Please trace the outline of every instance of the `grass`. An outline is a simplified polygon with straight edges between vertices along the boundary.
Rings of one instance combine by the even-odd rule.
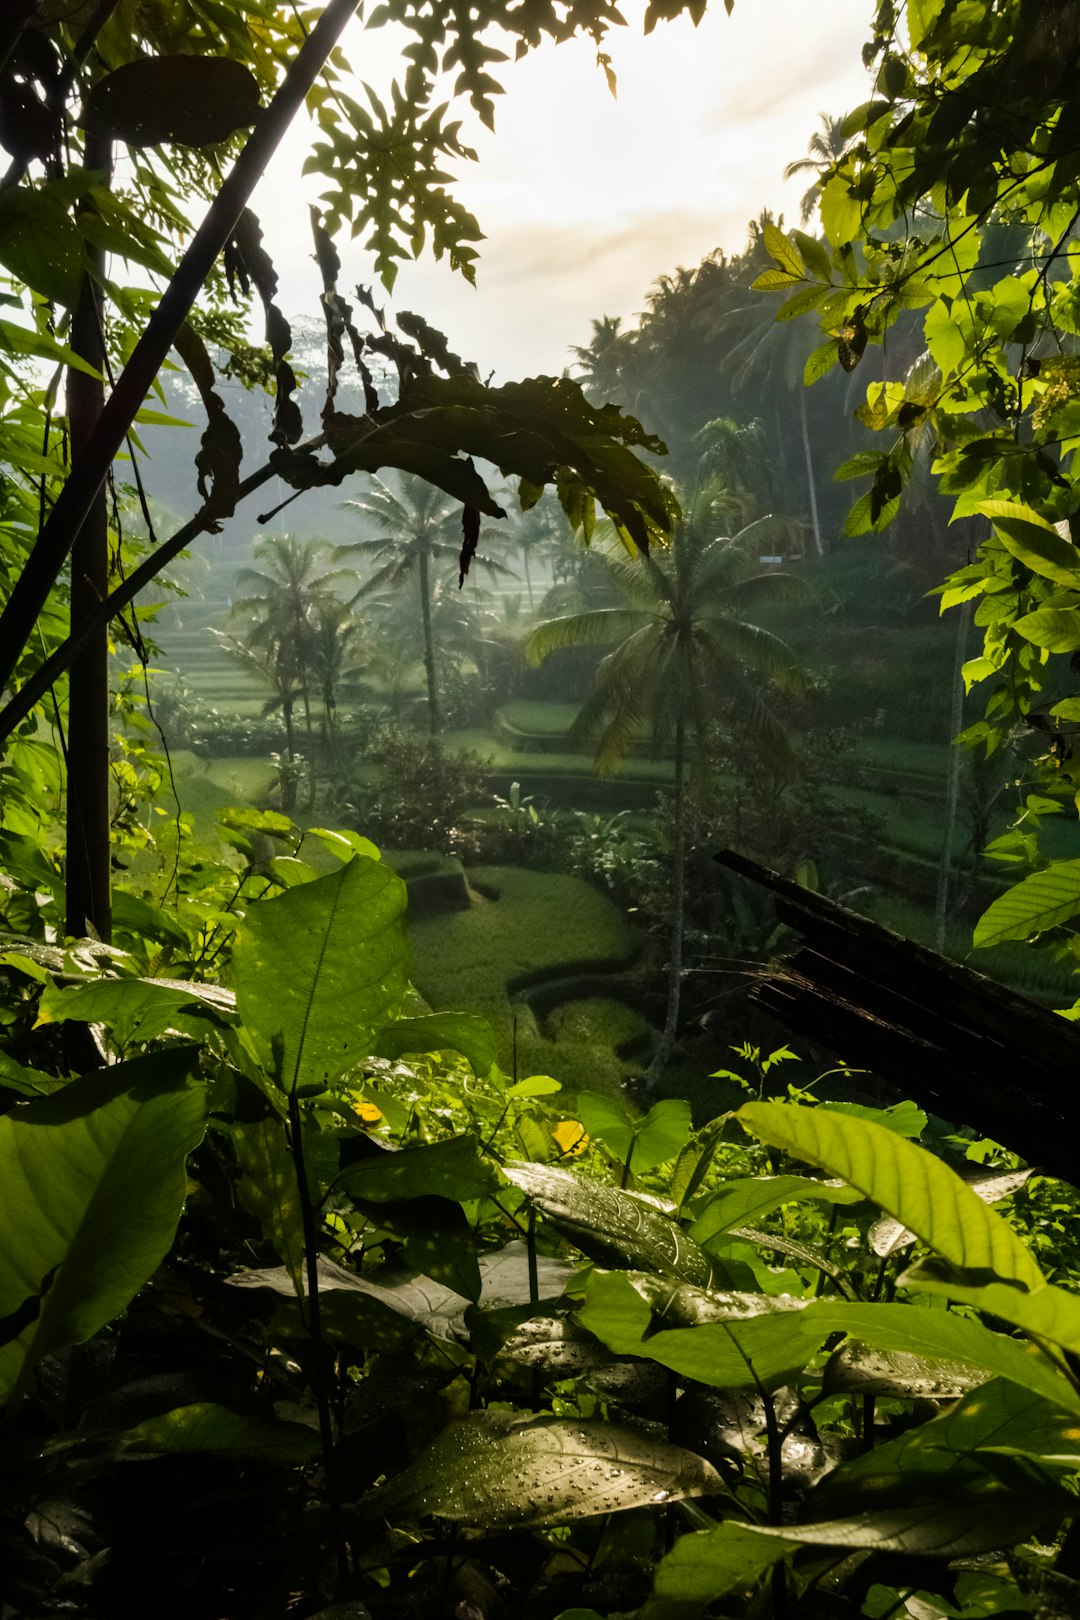
[[[500,1065],[511,1069],[517,1016],[518,1074],[552,1073],[570,1087],[589,1085],[596,1089],[616,1085],[628,1070],[613,1048],[639,1031],[623,1017],[610,1017],[596,1040],[578,1024],[561,1039],[545,1035],[522,993],[532,983],[584,973],[622,972],[636,961],[641,943],[616,907],[598,891],[576,877],[504,867],[473,869],[468,876],[478,897],[469,910],[414,920],[411,925],[415,983],[422,996],[435,1010],[465,1008],[489,1018],[500,1039]],[[554,1013],[550,1014],[548,1028],[555,1031]]]

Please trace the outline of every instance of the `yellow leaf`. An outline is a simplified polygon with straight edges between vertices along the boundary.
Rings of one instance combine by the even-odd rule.
[[[373,1103],[367,1100],[353,1104],[353,1110],[360,1119],[368,1123],[374,1123],[383,1118],[382,1111]]]
[[[588,1137],[582,1124],[576,1120],[569,1119],[558,1122],[552,1129],[551,1135],[564,1156],[577,1156],[583,1153],[588,1144]]]

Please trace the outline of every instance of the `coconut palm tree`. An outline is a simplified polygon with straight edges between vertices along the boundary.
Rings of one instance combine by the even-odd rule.
[[[429,732],[435,736],[440,723],[435,631],[432,608],[436,578],[456,576],[461,544],[461,505],[418,476],[398,472],[393,482],[372,476],[369,494],[342,504],[359,515],[365,526],[376,531],[373,537],[335,548],[334,560],[373,561],[378,565],[364,582],[351,604],[391,587],[400,588],[415,582],[422,631],[423,660],[426,671]],[[473,567],[491,574],[511,576],[512,572],[488,557],[476,555]]]
[[[534,665],[558,648],[607,645],[613,649],[601,660],[570,737],[596,739],[596,769],[603,775],[615,773],[636,741],[650,734],[655,742],[671,740],[674,764],[672,867],[672,924],[665,1026],[645,1079],[650,1088],[656,1084],[670,1056],[678,1027],[685,900],[686,813],[688,789],[700,790],[707,776],[706,738],[710,722],[735,715],[778,762],[790,767],[793,761],[783,725],[771,701],[771,694],[798,690],[802,680],[791,650],[776,636],[752,621],[756,609],[770,600],[789,599],[799,586],[788,575],[758,572],[757,554],[773,520],[759,519],[731,537],[722,531],[736,504],[726,486],[714,479],[702,485],[690,500],[668,551],[630,558],[611,551],[604,555],[624,603],[553,619],[538,626],[526,643],[526,658]]]
[[[808,155],[789,163],[784,169],[784,180],[790,179],[799,174],[813,172],[814,180],[801,199],[800,214],[802,224],[808,223],[818,207],[823,186],[829,172],[843,155],[850,138],[845,132],[845,118],[835,118],[824,112],[819,115],[820,129],[814,132],[808,143]]]

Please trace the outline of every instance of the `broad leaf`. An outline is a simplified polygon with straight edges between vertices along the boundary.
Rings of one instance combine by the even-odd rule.
[[[392,1060],[406,1053],[425,1053],[445,1051],[456,1051],[465,1057],[476,1075],[483,1077],[488,1075],[496,1058],[496,1039],[492,1029],[485,1019],[468,1013],[444,1012],[397,1020],[383,1029],[378,1040],[375,1055]]]
[[[79,121],[84,129],[137,147],[170,143],[198,146],[219,143],[235,131],[254,124],[260,110],[259,87],[252,73],[240,63],[216,54],[143,57],[120,66],[94,84],[84,104]]]
[[[545,1218],[585,1253],[604,1262],[652,1270],[706,1288],[716,1273],[710,1258],[667,1216],[649,1202],[552,1166],[515,1162],[504,1166],[504,1174],[529,1197]]]
[[[875,1254],[884,1258],[916,1242],[916,1235],[890,1216],[882,1216],[870,1229],[868,1236],[870,1246]],[[1017,1171],[995,1173],[970,1180],[966,1184],[985,1202],[992,1203],[1007,1197],[1024,1185],[1033,1173],[1029,1168]]]
[[[860,1202],[861,1194],[843,1182],[816,1181],[808,1177],[783,1176],[741,1178],[726,1183],[701,1207],[690,1235],[702,1246],[716,1235],[756,1219],[785,1204],[802,1201],[816,1201],[839,1204]]]
[[[991,521],[999,538],[1008,551],[1033,572],[1062,585],[1080,589],[1080,553],[1073,544],[1031,509],[1019,503],[999,500],[982,502],[978,510]]]
[[[1053,653],[1073,652],[1080,647],[1080,608],[1066,608],[1042,608],[1017,618],[1011,627],[1014,631],[1037,646]]]
[[[330,1290],[355,1291],[376,1300],[398,1314],[426,1328],[435,1338],[467,1338],[465,1318],[470,1302],[465,1296],[422,1275],[399,1271],[380,1271],[365,1274],[349,1271],[320,1256],[318,1270],[320,1292]],[[500,1250],[479,1255],[481,1283],[479,1306],[484,1311],[531,1303],[530,1274],[526,1244],[515,1240]],[[539,1255],[536,1262],[539,1301],[552,1302],[559,1298],[577,1269],[573,1264]],[[236,1273],[227,1282],[240,1287],[267,1288],[290,1296],[294,1289],[285,1268]]]
[[[399,878],[382,863],[359,856],[336,872],[251,907],[237,936],[231,965],[238,1010],[264,1067],[286,1087],[303,1092],[319,1091],[373,1051],[377,1032],[393,1015],[406,992],[408,969],[408,949],[405,928],[406,887]]]
[[[973,935],[973,944],[977,947],[989,947],[1008,940],[1026,940],[1046,930],[1068,922],[1080,913],[1080,860],[1055,862],[1043,871],[1032,874],[996,898],[978,920]]]
[[[198,1051],[186,1048],[162,1052],[78,1079],[50,1097],[31,1102],[0,1119],[0,1317],[18,1329],[0,1343],[0,1398],[18,1388],[41,1355],[84,1340],[121,1312],[169,1251],[187,1190],[186,1158],[202,1138],[206,1117],[206,1089],[193,1081]]]
[[[283,1262],[298,1295],[303,1296],[305,1252],[302,1216],[295,1168],[286,1139],[284,1121],[268,1107],[261,1111],[255,1102],[256,1117],[250,1121],[238,1116],[231,1132],[240,1175],[236,1188],[236,1196],[241,1206],[258,1221],[264,1235]]]
[[[469,1134],[441,1142],[395,1151],[387,1151],[354,1164],[337,1178],[337,1185],[368,1202],[384,1202],[435,1195],[461,1202],[482,1198],[497,1189],[498,1182],[492,1168],[480,1157],[478,1140]]]
[[[747,1128],[768,1142],[851,1183],[956,1266],[988,1270],[1025,1288],[1041,1288],[1045,1280],[1035,1260],[1002,1218],[989,1209],[954,1172],[927,1151],[872,1122],[814,1108],[775,1103],[749,1103],[737,1115]]]
[[[235,1020],[230,1008],[213,993],[215,987],[161,980],[113,978],[64,988],[49,985],[40,997],[37,1024],[57,1023],[69,1020],[106,1025],[118,1047],[154,1041],[169,1033],[179,1033],[191,1039],[206,1038],[215,1028]]]
[[[432,1514],[468,1525],[493,1529],[551,1524],[723,1491],[721,1478],[706,1460],[639,1430],[592,1421],[565,1422],[548,1418],[525,1420],[488,1410],[451,1425],[415,1464],[368,1499],[368,1505],[380,1514],[421,1518]]]
[[[909,1352],[875,1349],[850,1338],[831,1355],[821,1377],[824,1394],[848,1393],[915,1399],[951,1400],[985,1383],[985,1372],[970,1363],[937,1359]]]
[[[1054,1285],[1046,1285],[1034,1291],[1024,1291],[1000,1279],[988,1278],[986,1274],[955,1269],[930,1260],[908,1270],[899,1281],[901,1285],[961,1302],[1011,1323],[1037,1339],[1044,1339],[1080,1355],[1080,1296]]]
[[[199,1452],[227,1458],[272,1462],[293,1466],[310,1461],[320,1448],[318,1431],[305,1425],[276,1418],[243,1416],[219,1404],[207,1402],[192,1404],[144,1421],[123,1433],[118,1439],[125,1452],[167,1454]]]
[[[796,1550],[797,1542],[761,1536],[751,1527],[729,1519],[712,1530],[699,1531],[680,1537],[673,1549],[663,1558],[656,1572],[653,1595],[642,1612],[641,1620],[698,1620],[705,1605],[749,1591],[767,1571],[787,1553]]]
[[[676,1156],[685,1145],[692,1129],[690,1105],[682,1099],[665,1099],[653,1105],[646,1116],[635,1115],[618,1099],[602,1094],[584,1091],[578,1094],[576,1110],[589,1136],[602,1142],[614,1156],[629,1163],[634,1171],[645,1171]]]

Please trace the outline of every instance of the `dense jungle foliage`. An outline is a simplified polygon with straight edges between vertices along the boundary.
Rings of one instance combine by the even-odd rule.
[[[863,776],[964,728],[943,778],[945,824],[907,864],[939,945],[959,939],[1055,958],[1057,1000],[1074,1001],[1080,553],[1074,535],[1080,23],[1067,0],[881,0],[869,24],[870,100],[814,138],[804,231],[760,217],[745,251],[660,280],[635,328],[602,316],[570,375],[490,386],[424,320],[339,291],[348,226],[389,294],[397,262],[426,248],[471,279],[481,234],[443,170],[465,160],[458,101],[490,125],[503,62],[581,32],[603,47],[621,17],[608,0],[436,7],[391,0],[362,21],[404,28],[400,83],[385,101],[356,89],[342,40],[355,0],[304,8],[214,0],[14,0],[0,20],[0,302],[0,1616],[501,1620],[1067,1617],[1080,1612],[1080,1221],[1075,1190],[970,1128],[772,1028],[729,989],[786,944],[766,901],[712,871],[722,841],[846,897],[888,841]],[[257,177],[305,101],[317,129],[308,164],[326,186],[311,222],[323,331],[289,327],[249,201]],[[214,684],[234,670],[241,709],[161,675],[154,642],[194,614],[199,548],[231,602],[214,639]],[[848,679],[870,685],[869,634],[879,665],[917,651],[882,699],[927,729],[867,739],[839,726],[819,646],[863,649]],[[199,404],[198,511],[171,512],[146,479],[144,444]],[[316,545],[273,531],[231,556],[225,524],[268,485],[347,523]],[[877,568],[885,582],[854,638],[843,597]],[[266,462],[242,473],[249,417],[271,432]],[[959,628],[942,643],[920,599],[933,586]],[[845,521],[827,473],[870,482]],[[886,338],[885,368],[856,409],[853,384]],[[705,4],[651,0],[648,28]],[[619,768],[645,798],[604,800]],[[246,337],[252,303],[265,313],[265,345]],[[583,797],[582,749],[602,776]],[[973,720],[963,688],[990,691]],[[971,848],[951,850],[962,811]]]

